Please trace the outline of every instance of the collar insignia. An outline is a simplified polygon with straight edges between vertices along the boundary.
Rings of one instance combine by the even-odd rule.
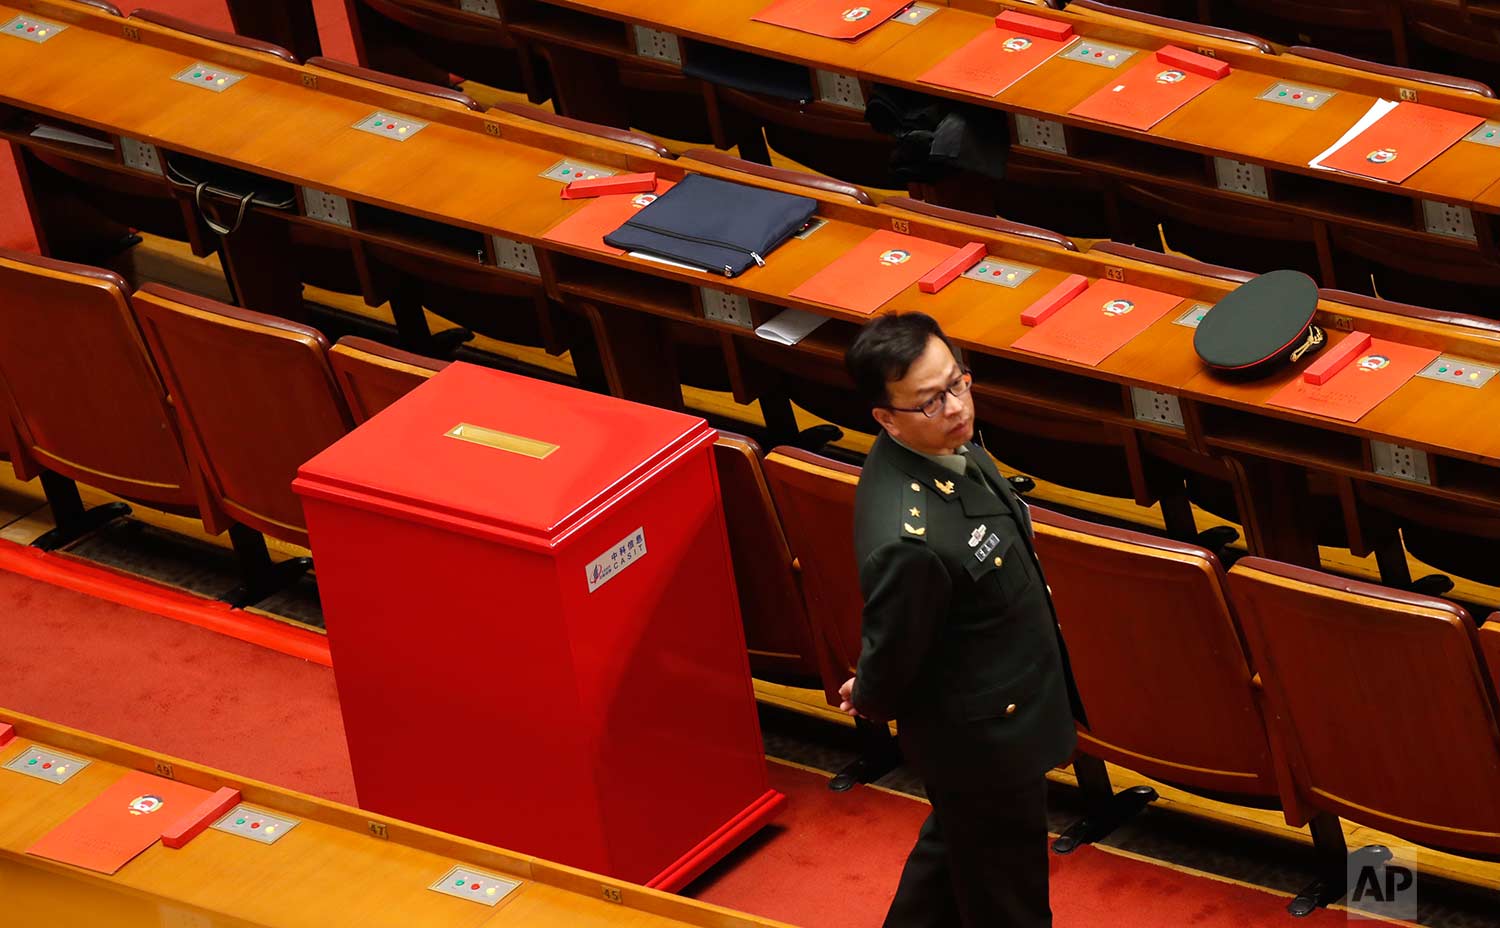
[[[921,536],[925,535],[926,527],[915,528],[909,523],[904,522],[903,527],[906,532],[916,536]]]
[[[955,492],[955,484],[951,481],[934,481],[934,486],[940,491],[946,495],[950,495]]]

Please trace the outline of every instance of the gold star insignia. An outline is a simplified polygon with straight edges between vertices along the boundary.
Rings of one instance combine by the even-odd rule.
[[[935,481],[934,486],[946,495],[951,494],[956,491],[953,481]]]
[[[910,512],[911,516],[916,517],[920,517],[921,514],[919,509],[916,507],[911,507]]]
[[[904,530],[909,533],[918,536],[925,535],[926,527],[915,528],[908,523],[903,523]]]

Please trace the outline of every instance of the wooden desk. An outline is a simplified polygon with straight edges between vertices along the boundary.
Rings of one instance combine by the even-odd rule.
[[[1330,145],[1379,98],[1394,99],[1413,94],[1419,102],[1500,120],[1500,102],[1462,91],[1406,81],[1287,55],[1269,56],[1238,42],[1195,35],[1093,12],[1040,10],[1017,0],[954,0],[916,27],[888,21],[853,43],[825,39],[749,21],[764,0],[663,4],[639,0],[510,0],[512,27],[536,40],[579,43],[576,14],[584,12],[855,77],[966,101],[1062,125],[1068,153],[1026,147],[1023,134],[1016,130],[1017,148],[1031,157],[1120,179],[1221,198],[1226,208],[1262,208],[1302,218],[1403,235],[1474,257],[1496,253],[1494,231],[1483,215],[1476,215],[1477,242],[1427,232],[1419,200],[1431,200],[1489,213],[1500,211],[1500,199],[1482,196],[1500,177],[1500,149],[1460,142],[1399,186],[1313,169],[1306,163]],[[1145,133],[1067,115],[1069,109],[1112,80],[1118,71],[1053,59],[994,99],[919,83],[916,77],[992,25],[994,13],[1010,7],[1070,23],[1080,36],[1150,53],[1170,43],[1211,54],[1231,64],[1235,72]],[[1212,158],[1250,163],[1266,171],[1269,199],[1218,190]],[[1337,96],[1315,112],[1255,100],[1256,96],[1278,81],[1337,91]],[[600,54],[634,58],[625,29],[612,33],[589,20],[590,40],[582,43]]]
[[[480,114],[327,74],[187,40],[141,23],[136,42],[120,36],[121,22],[46,0],[31,0],[25,8],[72,18],[76,26],[46,46],[13,41],[0,46],[0,103],[238,166],[349,198],[357,218],[362,204],[371,204],[532,246],[539,270],[535,277],[428,242],[359,226],[341,233],[356,241],[377,241],[430,259],[434,276],[457,269],[529,283],[588,318],[606,355],[610,387],[617,394],[670,407],[682,403],[671,343],[687,333],[716,352],[738,399],[761,395],[753,359],[787,366],[834,388],[847,389],[839,360],[864,317],[791,298],[794,288],[854,242],[881,227],[957,244],[980,240],[998,257],[1039,268],[1033,278],[1015,290],[960,281],[934,296],[906,290],[881,311],[921,309],[934,315],[973,356],[979,398],[989,402],[1167,439],[1200,456],[1239,456],[1353,480],[1389,482],[1484,509],[1500,509],[1500,433],[1471,425],[1491,420],[1500,381],[1475,390],[1414,380],[1358,423],[1343,423],[1259,405],[1270,390],[1295,374],[1290,370],[1255,386],[1236,385],[1206,373],[1190,350],[1190,330],[1171,324],[1186,303],[1096,368],[1074,365],[1012,349],[1020,310],[1070,273],[1114,277],[1208,304],[1229,290],[1227,283],[1095,254],[1080,254],[951,222],[852,204],[846,197],[800,189],[818,199],[825,225],[806,239],[787,242],[764,268],[729,279],[543,241],[544,232],[578,205],[558,198],[556,184],[536,175],[565,154],[624,170],[653,170],[673,180],[690,171],[736,177],[717,166],[662,159],[644,149],[530,123],[510,114]],[[1334,332],[1354,328],[1489,363],[1500,363],[1500,336],[1325,303],[1319,320]],[[769,345],[741,327],[705,318],[699,287],[745,296],[758,323],[782,307],[803,308],[836,319],[792,349]],[[1370,439],[1424,450],[1434,457],[1435,487],[1418,487],[1370,473]],[[174,82],[169,77],[197,58],[251,72],[232,92],[215,95]],[[376,107],[432,121],[408,143],[392,143],[348,128]],[[1279,544],[1296,514],[1273,518],[1264,489],[1247,488],[1267,508],[1260,552],[1304,562],[1317,559],[1303,539]],[[1129,387],[1174,395],[1183,405],[1184,429],[1135,419]],[[105,59],[136,93],[120,104],[101,94],[77,63]],[[1152,502],[1138,448],[1130,463],[1139,501]],[[310,224],[304,216],[265,212],[273,223]],[[16,144],[41,144],[26,134],[11,134]]]
[[[442,925],[462,928],[630,926],[634,928],[758,928],[776,923],[452,836],[230,774],[0,709],[0,719],[15,725],[17,738],[0,749],[0,765],[35,745],[81,757],[92,763],[63,784],[52,784],[0,768],[0,883],[8,923],[131,926],[193,925],[205,928],[310,928]],[[156,843],[110,877],[27,855],[26,848],[132,770],[158,774],[164,767],[176,781],[213,791],[226,786],[240,791],[244,803],[300,822],[273,845],[264,845],[209,828],[177,851]],[[521,886],[494,908],[432,892],[427,887],[458,865],[521,881]]]

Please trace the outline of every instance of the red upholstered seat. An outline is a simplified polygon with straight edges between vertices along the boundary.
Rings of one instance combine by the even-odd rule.
[[[356,425],[368,420],[445,367],[448,362],[436,360],[355,336],[346,336],[338,341],[328,353],[328,360]]]
[[[278,318],[244,310],[161,285],[146,284],[133,300],[143,333],[170,392],[191,458],[204,474],[210,500],[230,518],[258,532],[306,547],[308,540],[300,502],[289,486],[300,465],[345,434],[353,422],[328,363],[326,339],[314,329]],[[209,526],[219,532],[229,525]]]
[[[1327,812],[1425,846],[1483,858],[1500,858],[1500,793],[1494,788],[1500,773],[1500,705],[1496,701],[1492,670],[1481,655],[1480,638],[1467,612],[1452,603],[1257,558],[1238,561],[1229,576],[1232,602],[1241,619],[1266,697],[1266,715],[1285,783],[1284,808],[1293,824]],[[1492,621],[1484,634],[1490,644],[1500,628]]]
[[[763,469],[792,553],[800,566],[804,596],[824,674],[823,686],[830,705],[839,704],[838,689],[857,665],[861,644],[861,618],[862,604],[853,545],[853,505],[860,469],[795,447],[777,447],[766,456]]]
[[[188,464],[164,387],[139,332],[125,281],[110,271],[0,249],[0,409],[10,407],[13,427],[5,429],[14,445],[12,463],[21,479],[31,479],[45,471],[170,511],[197,515],[201,500],[193,470]]]
[[[818,655],[799,583],[799,562],[793,557],[763,471],[760,445],[744,435],[721,431],[715,445],[715,457],[735,571],[736,583],[752,675],[787,685],[822,687]]]
[[[1275,805],[1278,790],[1264,723],[1251,683],[1254,674],[1228,594],[1224,571],[1215,555],[1197,546],[1087,522],[1033,507],[1037,551],[1050,585],[1089,725],[1079,730],[1080,752],[1183,788],[1230,796],[1253,805]]]

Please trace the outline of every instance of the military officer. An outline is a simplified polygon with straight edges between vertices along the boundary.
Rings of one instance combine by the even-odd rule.
[[[971,376],[934,320],[920,313],[881,316],[866,326],[846,354],[846,366],[882,429],[864,465],[856,495],[855,542],[864,605],[861,653],[855,676],[843,685],[844,710],[878,720],[898,719],[902,753],[923,782],[933,808],[905,865],[886,928],[1037,928],[1050,925],[1045,772],[1069,759],[1075,744],[1074,717],[1082,718],[1051,600],[1032,546],[1030,516],[982,448],[975,445]]]

